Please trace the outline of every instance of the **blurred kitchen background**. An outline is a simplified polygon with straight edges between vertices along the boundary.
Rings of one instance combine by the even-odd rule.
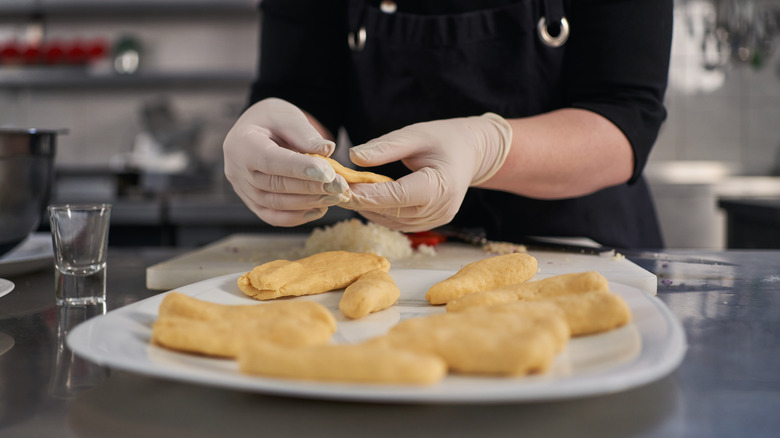
[[[0,127],[66,128],[69,133],[58,138],[54,201],[107,200],[113,203],[111,245],[162,245],[199,246],[235,232],[268,230],[234,195],[222,172],[222,139],[244,107],[258,60],[259,16],[256,0],[0,0]],[[668,247],[679,248],[780,247],[780,52],[777,48],[780,25],[780,0],[676,0],[670,79],[666,100],[669,114],[647,168]],[[340,219],[345,213],[335,210],[316,225]]]

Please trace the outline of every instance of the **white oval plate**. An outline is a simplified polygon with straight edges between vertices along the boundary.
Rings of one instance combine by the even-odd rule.
[[[0,297],[4,296],[11,292],[15,288],[15,284],[9,280],[2,278],[0,278]]]
[[[547,373],[520,378],[447,376],[441,383],[429,387],[328,383],[266,378],[241,374],[235,361],[178,353],[149,344],[152,326],[165,293],[115,310],[79,325],[69,335],[66,342],[73,351],[91,361],[114,368],[157,377],[206,385],[272,394],[314,398],[380,402],[483,403],[554,400],[582,397],[623,391],[662,378],[676,368],[683,359],[686,348],[685,335],[679,322],[661,301],[633,287],[612,283],[611,289],[626,300],[633,313],[633,321],[628,325],[607,333],[572,339]],[[402,269],[391,269],[390,273],[402,291],[400,301],[393,307],[354,321],[342,317],[337,305],[342,293],[336,291],[314,296],[294,298],[317,301],[329,308],[337,318],[339,326],[333,343],[355,343],[382,334],[402,319],[445,311],[442,306],[430,306],[423,296],[431,285],[451,275],[455,271]],[[230,274],[182,287],[176,291],[204,300],[224,304],[257,304],[238,289],[236,281],[240,274]]]
[[[0,276],[8,276],[19,275],[40,270],[44,268],[53,266],[53,246],[50,233],[32,233],[22,244],[0,257]]]

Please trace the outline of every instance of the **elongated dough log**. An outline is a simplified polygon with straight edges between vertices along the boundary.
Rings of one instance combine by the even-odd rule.
[[[534,300],[581,293],[592,291],[609,291],[608,280],[602,275],[594,271],[586,271],[588,272],[564,274],[546,278],[536,281],[514,284],[492,290],[472,293],[448,302],[446,306],[447,311],[459,311],[470,307],[491,305],[521,300]]]
[[[443,379],[447,371],[446,364],[436,356],[417,353],[401,349],[393,349],[364,345],[334,345],[292,348],[261,342],[246,345],[239,356],[239,367],[242,372],[264,376],[294,379],[364,383],[430,385]]]
[[[383,175],[371,172],[363,171],[358,171],[344,166],[334,159],[315,154],[305,154],[308,155],[324,159],[328,162],[337,174],[343,176],[347,183],[377,183],[394,181],[393,179]]]
[[[356,253],[344,251],[326,251],[296,261],[278,260],[258,266],[239,278],[238,283],[239,288],[246,294],[260,300],[266,300],[286,296],[296,296],[317,294],[347,287],[365,273],[375,269],[389,271],[390,263],[386,258],[372,253]]]
[[[229,320],[229,321],[281,319],[312,321],[319,321],[333,333],[337,330],[337,323],[330,311],[319,303],[308,301],[297,301],[271,302],[263,304],[239,305],[227,305],[208,302],[177,292],[171,292],[165,296],[159,307],[158,314],[159,318],[174,316],[203,321]]]
[[[318,303],[307,301],[290,301],[248,305],[228,305],[213,303],[197,299],[177,292],[171,292],[165,296],[159,307],[157,320],[153,325],[152,342],[167,348],[188,352],[224,357],[235,357],[245,341],[263,341],[295,346],[327,344],[337,328],[336,320],[327,308]]]
[[[343,314],[348,317],[354,319],[360,318],[377,311],[382,310],[391,306],[397,301],[400,296],[400,290],[390,275],[380,269],[376,269],[360,276],[357,280],[346,288],[339,303],[339,307]]]
[[[537,261],[533,256],[523,253],[514,253],[491,257],[468,264],[452,276],[432,286],[427,292],[425,296],[430,303],[435,305],[442,304],[471,293],[494,289],[512,284],[525,282],[534,276],[537,271]]]
[[[167,316],[158,318],[153,327],[152,342],[170,349],[213,356],[235,358],[243,346],[249,342],[269,342],[281,345],[290,346],[325,345],[330,341],[333,331],[327,324],[320,320],[294,319],[276,316],[253,320],[245,319],[236,320],[224,319],[206,321],[177,316]]]
[[[537,302],[516,302],[494,306],[474,308],[463,312],[439,314],[404,320],[392,328],[386,335],[370,340],[367,344],[393,348],[400,348],[441,357],[452,371],[467,374],[502,375],[518,376],[547,370],[569,340],[569,327],[560,308],[553,303]]]
[[[572,336],[583,336],[608,331],[622,326],[631,321],[631,313],[629,307],[621,297],[608,291],[590,291],[582,294],[560,296],[547,299],[563,310],[568,324],[570,328]]]

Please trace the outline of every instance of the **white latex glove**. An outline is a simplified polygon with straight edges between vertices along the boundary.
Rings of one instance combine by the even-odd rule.
[[[495,114],[489,113],[480,116],[451,119],[420,123],[408,126],[350,149],[350,159],[357,165],[369,167],[400,160],[413,172],[393,182],[374,184],[356,184],[351,187],[352,195],[350,200],[340,206],[355,210],[368,219],[390,228],[408,232],[428,230],[449,223],[458,211],[469,186],[476,186],[490,179],[504,164],[511,145],[512,130],[507,121]]]
[[[336,174],[333,169],[325,160],[304,155],[309,152],[330,157],[336,144],[323,138],[309,121],[303,111],[286,101],[274,98],[269,98],[256,103],[243,113],[228,133],[223,144],[226,176],[241,199],[256,215],[269,224],[277,226],[295,226],[323,217],[328,207],[347,200],[348,186],[344,178]]]

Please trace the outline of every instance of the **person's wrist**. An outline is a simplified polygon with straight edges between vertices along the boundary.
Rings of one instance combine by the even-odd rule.
[[[481,129],[485,131],[485,135],[478,136],[477,141],[483,143],[476,146],[479,152],[478,161],[478,166],[472,179],[470,186],[479,186],[492,178],[501,168],[504,164],[509,154],[511,148],[512,138],[512,129],[509,123],[502,117],[494,113],[486,113],[482,115],[474,118],[479,122]]]

